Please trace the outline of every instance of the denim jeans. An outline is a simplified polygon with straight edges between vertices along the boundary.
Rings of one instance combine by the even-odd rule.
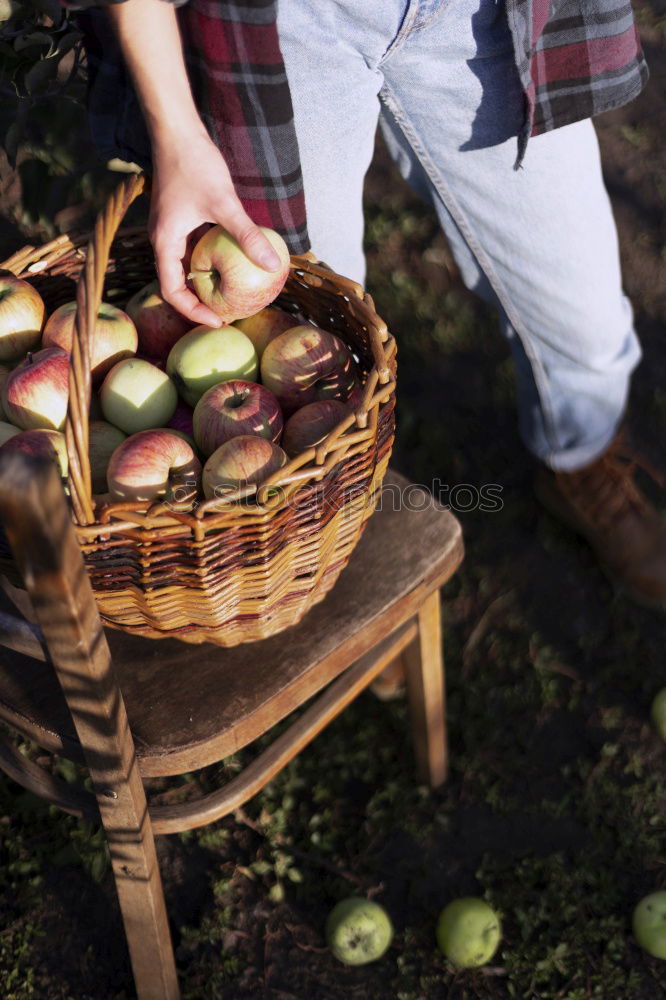
[[[589,119],[531,139],[523,166],[515,171],[518,132],[524,107],[503,0],[279,0],[278,31],[291,90],[304,178],[309,231],[314,252],[338,272],[364,281],[362,182],[371,160],[378,121],[395,162],[409,184],[432,202],[467,287],[495,305],[516,365],[520,431],[529,451],[552,468],[570,472],[596,459],[614,437],[625,406],[631,373],[641,357],[629,301],[622,292],[617,234],[601,171],[597,138]]]

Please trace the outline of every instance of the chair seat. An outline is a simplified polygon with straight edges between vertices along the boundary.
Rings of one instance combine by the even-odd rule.
[[[464,554],[460,526],[454,516],[434,502],[430,494],[392,471],[386,476],[379,509],[368,521],[364,534],[333,590],[297,625],[267,639],[227,649],[210,644],[193,646],[174,639],[152,640],[110,629],[106,632],[143,775],[150,776],[184,773],[220,759],[248,744],[322,688],[358,658],[414,615],[426,594],[442,584],[455,572]],[[3,648],[0,654],[0,717],[45,748],[81,760],[81,753],[68,709],[51,665]]]

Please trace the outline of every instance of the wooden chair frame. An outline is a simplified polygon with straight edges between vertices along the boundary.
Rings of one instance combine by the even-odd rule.
[[[458,538],[445,577],[425,580],[363,634],[354,636],[322,666],[321,686],[329,685],[279,737],[237,776],[219,790],[176,805],[148,805],[127,714],[96,605],[55,466],[22,454],[0,455],[0,515],[34,611],[35,623],[0,612],[0,645],[52,664],[69,707],[84,761],[92,779],[94,794],[67,784],[21,755],[9,741],[0,739],[0,767],[15,781],[68,812],[101,821],[105,830],[139,998],[143,1000],[173,1000],[180,996],[153,834],[173,833],[208,824],[234,811],[267,784],[293,758],[397,656],[404,659],[419,779],[435,788],[447,778],[447,753],[439,588],[462,559],[462,542]],[[40,741],[40,732],[12,717],[10,722],[27,737]]]

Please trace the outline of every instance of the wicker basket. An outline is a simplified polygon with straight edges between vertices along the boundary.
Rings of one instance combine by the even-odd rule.
[[[262,485],[224,499],[192,504],[120,503],[92,495],[88,446],[88,417],[90,401],[90,338],[101,299],[120,305],[156,275],[152,250],[144,230],[117,230],[131,202],[145,189],[143,176],[131,176],[121,184],[98,219],[91,239],[62,236],[40,248],[27,247],[0,265],[35,285],[51,311],[77,294],[77,331],[70,369],[70,402],[65,430],[69,462],[69,487],[74,524],[104,623],[147,637],[176,637],[191,642],[211,641],[226,646],[263,638],[293,624],[332,587],[350,555],[374,506],[390,455],[394,432],[395,376],[395,341],[375,312],[371,298],[357,285],[307,257],[292,257],[291,274],[277,304],[309,318],[340,336],[354,351],[365,385],[360,407],[332,431],[321,445],[297,456]],[[6,573],[12,566],[5,557],[2,568]]]

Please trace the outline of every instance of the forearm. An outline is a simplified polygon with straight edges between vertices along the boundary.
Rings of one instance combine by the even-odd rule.
[[[188,138],[205,137],[207,133],[195,106],[187,74],[174,5],[163,0],[129,0],[106,8],[117,34],[126,64],[131,75],[140,101],[155,155],[180,150]]]

